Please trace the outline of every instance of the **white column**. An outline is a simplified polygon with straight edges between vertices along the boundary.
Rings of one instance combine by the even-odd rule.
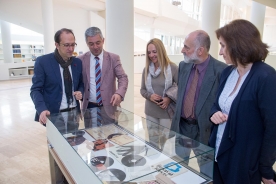
[[[54,34],[55,34],[54,30],[54,26],[53,9],[53,0],[41,0],[42,10],[43,29],[44,37],[44,53],[47,54],[53,52],[55,48],[54,39]]]
[[[257,2],[253,1],[252,0],[251,15],[250,20],[258,29],[262,37],[263,34],[263,31],[265,18],[266,6]]]
[[[218,58],[218,49],[219,49],[218,45],[218,41],[215,34],[215,30],[217,30],[220,26],[220,16],[221,4],[221,0],[203,0],[202,3],[202,15],[201,28],[209,34],[211,41],[211,45],[209,53],[215,58]]]
[[[11,36],[10,23],[3,21],[1,21],[1,30],[2,44],[3,50],[4,62],[7,63],[13,63],[13,54],[12,45]]]
[[[123,104],[122,102],[122,107],[134,113],[134,0],[106,0],[106,38],[105,42],[107,51],[112,52],[119,55],[121,60],[122,65],[124,69],[128,76],[129,81],[128,86],[127,92]]]

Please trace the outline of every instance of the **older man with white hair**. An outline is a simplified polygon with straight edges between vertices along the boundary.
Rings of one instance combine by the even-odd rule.
[[[185,38],[184,45],[182,52],[184,55],[184,61],[180,62],[179,66],[178,85],[178,94],[175,113],[174,117],[173,117],[171,129],[178,133],[207,145],[209,139],[211,126],[212,124],[209,119],[209,114],[215,99],[221,73],[226,67],[227,65],[213,58],[209,53],[210,46],[211,44],[209,36],[204,30],[197,30],[192,32]],[[191,149],[180,149],[182,146],[192,148],[199,144],[191,145],[186,145],[188,144],[187,140],[181,138],[175,143],[182,145],[176,148],[176,153],[183,158],[189,158]],[[196,152],[195,148],[193,152]],[[208,175],[213,175],[209,173]]]

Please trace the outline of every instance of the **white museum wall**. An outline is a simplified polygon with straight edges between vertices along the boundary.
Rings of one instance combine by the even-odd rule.
[[[180,55],[168,55],[169,59],[173,62],[178,66],[180,62],[184,60],[184,58],[183,54],[178,54]]]
[[[29,29],[39,33],[43,34],[42,20],[41,7],[41,1],[39,0],[26,0],[22,1],[14,0],[0,0],[0,19]]]
[[[267,43],[269,45],[267,46],[273,47],[276,52],[276,33],[275,35],[276,29],[276,25],[265,25],[264,27],[263,38],[263,42]]]
[[[39,33],[43,34],[43,27],[41,8],[41,0],[27,0],[21,1],[15,0],[11,0],[3,2],[3,0],[0,0],[0,19],[9,22],[26,28]],[[84,34],[85,30],[90,26],[90,20],[94,20],[90,16],[89,11],[76,6],[71,5],[70,3],[66,3],[58,1],[54,1],[54,32],[62,28],[67,28],[72,29],[75,35],[78,45],[75,51],[83,51],[83,52],[87,51],[87,47],[85,43]],[[25,38],[27,42],[30,38],[31,42],[34,37]],[[54,43],[54,37],[53,39],[53,45]]]
[[[22,43],[29,44],[43,44],[44,40],[43,41],[43,36],[39,36],[23,35],[12,34],[11,36],[12,42],[12,44],[22,44],[20,43],[24,44]]]
[[[136,11],[141,11],[146,12],[150,15],[158,15],[159,13],[159,0],[135,0],[134,2],[134,6]]]
[[[89,19],[90,14],[89,11],[83,9],[75,6],[69,5],[65,5],[65,3],[56,2],[54,8],[54,24],[55,32],[60,29],[63,28],[68,28],[73,30],[76,40],[77,46],[75,49],[76,52],[79,53],[79,51],[86,52],[88,49],[86,44],[84,35],[85,31],[90,25],[90,17]],[[53,39],[53,43],[54,45],[54,41]]]
[[[265,63],[269,64],[271,66],[276,69],[276,55],[268,55],[265,61]]]
[[[134,36],[134,52],[135,56],[137,54],[145,54],[146,52],[146,48],[147,42],[150,40],[145,40],[140,38],[136,36]]]
[[[89,11],[89,27],[95,26],[101,29],[103,36],[105,37],[106,34],[104,33],[106,32],[105,29],[105,18],[103,17],[99,14],[97,12]],[[104,12],[103,12],[104,14],[106,13]]]

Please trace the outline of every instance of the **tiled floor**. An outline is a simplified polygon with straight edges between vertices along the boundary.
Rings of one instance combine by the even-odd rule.
[[[26,183],[31,184],[46,183],[50,183],[50,178],[48,157],[45,128],[38,123],[33,121],[35,112],[33,104],[30,98],[29,91],[31,84],[31,79],[22,79],[24,80],[1,81],[0,84],[0,158],[0,184]]]
[[[48,155],[46,133],[46,128],[33,120],[35,111],[34,106],[29,95],[31,83],[31,79],[21,79],[23,80],[0,81],[0,184],[46,184],[50,183],[50,177]],[[144,100],[140,94],[141,74],[135,74],[134,89],[135,114],[139,115],[144,117]],[[274,169],[276,170],[275,164]]]

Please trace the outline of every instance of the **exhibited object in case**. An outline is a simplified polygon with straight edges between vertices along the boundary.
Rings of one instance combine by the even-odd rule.
[[[123,157],[121,162],[123,162],[121,163],[128,167],[143,166],[146,164],[146,159],[144,157],[137,155],[128,155],[124,157]]]
[[[100,178],[104,181],[122,181],[126,178],[126,174],[122,171],[118,169],[106,169],[108,170],[101,171],[98,176]]]
[[[64,127],[61,126],[63,118],[62,113],[51,113],[47,122],[47,134],[49,145],[49,149],[51,154],[59,166],[65,167],[68,172],[64,173],[68,175],[67,178],[72,177],[71,183],[91,184],[112,183],[112,184],[121,183],[149,183],[150,181],[163,182],[171,184],[179,183],[182,184],[185,180],[185,184],[207,184],[212,182],[214,157],[214,149],[189,138],[167,129],[168,135],[161,134],[156,137],[164,139],[164,145],[162,149],[157,148],[152,143],[147,141],[147,127],[141,124],[147,120],[126,110],[107,106],[100,107],[100,112],[110,117],[110,123],[107,117],[101,126],[91,127],[86,127],[85,121],[89,122],[93,119],[86,119],[78,121],[78,114],[75,110],[68,112],[67,116],[73,116],[69,124],[64,122]],[[153,123],[152,127],[158,127],[159,125],[149,121],[148,126]],[[185,153],[192,152],[190,156],[181,155],[178,153]],[[92,114],[91,109],[87,109],[89,114]],[[50,167],[52,170],[56,167]],[[50,163],[55,163],[51,160]]]
[[[119,145],[124,145],[134,141],[135,140],[131,137],[127,135],[121,135],[114,137],[109,140]]]
[[[67,138],[67,140],[70,144],[72,146],[79,145],[83,143],[86,139],[84,137],[80,136],[74,136],[76,137],[71,137]]]

